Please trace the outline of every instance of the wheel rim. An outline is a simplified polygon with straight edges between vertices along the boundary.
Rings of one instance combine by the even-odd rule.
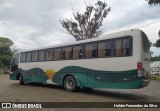
[[[66,83],[67,88],[69,88],[69,89],[73,88],[74,84],[72,80],[67,80]]]

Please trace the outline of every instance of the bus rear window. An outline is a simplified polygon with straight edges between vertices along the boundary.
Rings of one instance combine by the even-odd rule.
[[[143,48],[144,52],[149,53],[150,53],[150,44],[148,38],[144,32],[142,32],[142,40]]]

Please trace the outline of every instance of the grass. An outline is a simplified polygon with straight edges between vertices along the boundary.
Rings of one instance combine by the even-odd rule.
[[[153,80],[160,80],[160,75],[150,75],[150,79]]]

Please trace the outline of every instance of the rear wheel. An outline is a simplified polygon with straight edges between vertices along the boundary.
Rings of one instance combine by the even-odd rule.
[[[75,91],[76,87],[76,82],[75,78],[71,76],[67,76],[64,80],[64,85],[63,83],[64,88],[68,91],[72,91],[70,92]]]
[[[19,79],[19,84],[22,85],[24,85],[23,75],[21,73]]]

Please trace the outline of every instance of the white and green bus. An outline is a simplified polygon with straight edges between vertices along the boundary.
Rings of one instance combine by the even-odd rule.
[[[45,84],[50,83],[61,85],[68,91],[74,91],[77,87],[86,88],[84,87],[91,88],[108,88],[131,89],[142,88],[147,86],[149,82],[150,58],[150,44],[148,39],[145,33],[138,29],[129,30],[106,35],[102,37],[84,40],[78,41],[77,42],[58,45],[52,46],[45,48],[34,49],[25,51],[18,52],[14,54],[12,59],[10,71],[11,72],[10,77],[11,80],[19,80],[20,85],[25,83],[23,82],[28,82],[41,83]]]

